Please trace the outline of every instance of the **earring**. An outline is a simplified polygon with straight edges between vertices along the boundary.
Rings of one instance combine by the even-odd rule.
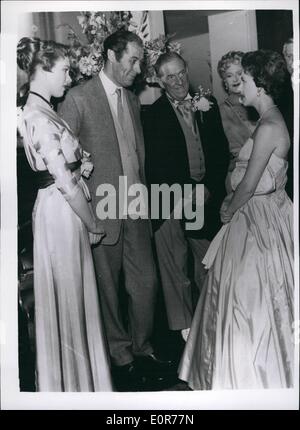
[[[257,96],[260,97],[261,93],[262,95],[263,88],[258,88],[257,92]]]

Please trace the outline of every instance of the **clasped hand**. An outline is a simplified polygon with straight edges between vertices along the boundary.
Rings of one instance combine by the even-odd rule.
[[[95,220],[93,225],[91,229],[91,231],[89,231],[89,240],[91,245],[94,245],[100,243],[102,239],[106,236],[106,234],[102,225],[99,221]]]
[[[227,224],[232,219],[233,213],[227,210],[232,197],[232,193],[231,195],[228,195],[223,202],[220,211],[220,217],[223,224]]]

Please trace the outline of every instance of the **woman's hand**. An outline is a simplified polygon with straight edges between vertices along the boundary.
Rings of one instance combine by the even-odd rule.
[[[101,234],[104,235],[105,233],[102,223],[99,220],[95,219],[94,219],[92,224],[90,228],[89,227],[89,232],[97,234]]]
[[[220,217],[223,224],[224,224],[228,223],[231,219],[233,215],[233,213],[232,211],[228,211],[229,206],[232,199],[233,194],[232,193],[228,195],[227,195],[222,204],[220,211]]]
[[[220,211],[220,217],[223,224],[226,224],[231,221],[233,214],[232,212],[228,211],[228,209],[222,208]]]
[[[94,245],[100,243],[103,238],[104,238],[105,234],[106,233],[102,234],[97,234],[89,232],[89,241],[91,245]]]
[[[89,230],[89,234],[90,244],[96,244],[100,242],[105,236],[106,234],[102,225],[99,220],[94,220],[93,224]]]

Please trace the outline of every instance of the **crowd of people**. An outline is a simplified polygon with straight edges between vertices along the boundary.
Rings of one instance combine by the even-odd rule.
[[[141,70],[145,50],[141,39],[131,31],[119,30],[106,38],[103,51],[104,65],[100,73],[85,82],[71,88],[69,49],[58,42],[22,37],[17,46],[17,65],[28,74],[28,91],[24,100],[19,128],[28,161],[36,176],[39,189],[33,212],[36,363],[36,391],[138,391],[147,386],[147,375],[151,375],[151,386],[175,365],[172,361],[158,356],[152,341],[158,286],[162,288],[169,329],[180,332],[185,343],[177,375],[192,390],[240,388],[287,388],[293,386],[293,318],[294,313],[293,220],[292,188],[286,188],[287,177],[292,178],[292,156],[293,128],[288,121],[286,107],[280,104],[292,70],[291,52],[285,49],[283,54],[268,50],[248,52],[230,51],[219,60],[218,71],[228,96],[219,106],[215,97],[210,96],[203,109],[194,108],[186,60],[175,52],[161,54],[155,65],[156,79],[163,93],[146,111],[141,122],[139,99],[130,89]],[[176,200],[171,201],[169,217],[164,217],[160,210],[156,219],[137,217],[132,204],[133,198],[127,191],[129,186],[164,186],[191,185],[193,206],[198,185],[203,185],[204,224],[197,230],[186,230],[184,219],[174,216]],[[101,216],[101,211],[115,196],[128,207],[127,217],[118,210],[118,216]],[[104,196],[99,189],[100,184],[111,184],[112,193]],[[121,284],[127,295],[125,318],[124,302],[119,299]],[[55,111],[51,101],[64,95],[64,100]],[[294,111],[290,100],[289,115]],[[126,177],[126,188],[120,179]],[[189,270],[191,258],[193,271]]]

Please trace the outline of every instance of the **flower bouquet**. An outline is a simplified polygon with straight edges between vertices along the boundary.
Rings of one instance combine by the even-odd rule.
[[[102,51],[103,51],[103,43],[107,36],[118,30],[122,29],[131,31],[135,33],[141,38],[144,43],[145,49],[145,57],[140,80],[146,81],[150,83],[155,81],[155,77],[154,64],[161,53],[174,51],[180,53],[180,44],[175,42],[171,42],[171,36],[167,36],[161,35],[153,40],[149,40],[148,10],[143,12],[140,22],[136,23],[133,19],[130,11],[114,11],[112,12],[81,12],[77,18],[83,33],[88,41],[87,45],[83,43],[69,24],[61,24],[69,29],[68,37],[70,48],[71,73],[73,82],[75,84],[83,80],[89,79],[100,71],[104,63]]]
[[[130,30],[131,25],[134,29],[136,25],[132,20],[132,16],[130,12],[124,11],[115,11],[111,12],[81,12],[77,18],[83,33],[88,41],[87,45],[83,43],[69,24],[61,24],[69,29],[68,37],[70,48],[71,74],[74,82],[77,83],[84,79],[88,79],[99,72],[102,68],[103,62],[102,50],[104,41],[108,35],[120,29]]]

